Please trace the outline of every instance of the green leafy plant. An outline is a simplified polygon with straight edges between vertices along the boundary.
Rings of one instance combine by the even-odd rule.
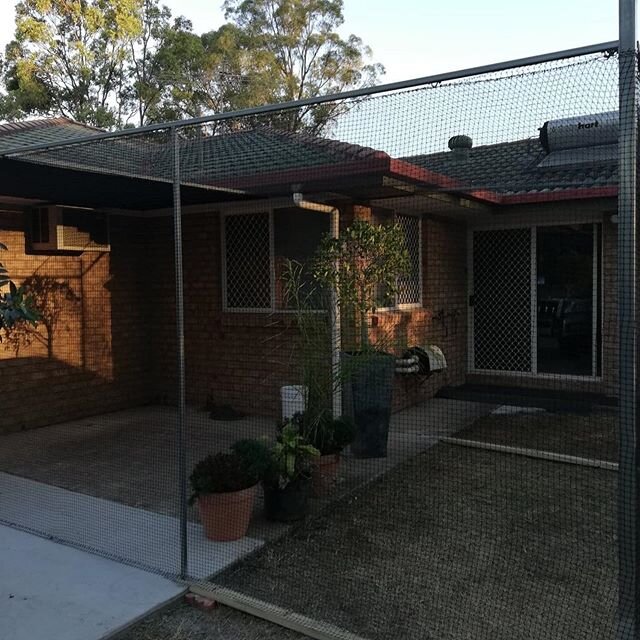
[[[34,306],[32,298],[26,294],[24,288],[16,286],[9,277],[8,271],[1,262],[0,265],[0,330],[9,330],[18,325],[24,323],[35,325],[39,319],[39,315]],[[6,245],[0,243],[0,250],[7,250]],[[3,287],[8,287],[9,291],[1,291]],[[2,341],[2,332],[0,332],[0,341]]]
[[[239,440],[231,446],[231,451],[214,454],[208,456],[196,464],[189,479],[192,492],[188,504],[193,504],[198,497],[214,493],[221,493],[239,491],[255,485],[264,475],[271,464],[271,457],[267,445],[260,440]]]
[[[290,419],[280,427],[278,438],[271,451],[271,465],[265,476],[265,483],[284,490],[288,485],[297,481],[310,478],[311,461],[321,453],[305,439],[294,422]]]
[[[346,416],[334,419],[329,411],[325,410],[318,415],[314,415],[307,412],[295,414],[291,420],[292,424],[296,426],[299,432],[309,443],[319,451],[320,455],[329,455],[339,453],[352,442],[355,436],[355,425],[352,419]]]
[[[388,298],[398,293],[399,280],[409,274],[411,265],[403,230],[399,224],[376,225],[358,219],[336,238],[326,235],[322,240],[316,255],[314,270],[314,278],[321,286],[334,289],[343,312],[350,312],[354,314],[356,323],[359,327],[360,343],[361,350],[366,351],[370,349],[368,326],[368,314],[374,312],[379,304],[381,290]]]

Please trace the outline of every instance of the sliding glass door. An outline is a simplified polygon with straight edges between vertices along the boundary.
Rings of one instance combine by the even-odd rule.
[[[600,224],[582,224],[522,227],[517,229],[481,230],[473,232],[471,268],[473,272],[470,302],[472,325],[472,370],[482,371],[592,377],[600,376],[601,358]]]

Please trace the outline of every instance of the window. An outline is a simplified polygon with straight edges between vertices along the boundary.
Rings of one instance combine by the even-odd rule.
[[[417,305],[421,304],[422,298],[421,283],[422,285],[421,270],[421,221],[419,217],[399,213],[396,217],[396,221],[402,228],[404,232],[406,248],[409,254],[410,264],[410,270],[408,275],[400,279],[399,284],[399,289],[396,299],[396,305]]]
[[[267,212],[230,214],[223,214],[223,302],[225,310],[238,311],[270,311],[287,308],[282,280],[282,274],[287,260],[293,260],[305,265],[309,264],[323,235],[329,231],[330,216],[326,213],[290,208],[285,208]],[[311,273],[303,271],[303,284],[311,285]]]
[[[395,295],[391,295],[380,288],[378,307],[382,309],[391,309],[406,306],[419,306],[422,302],[421,252],[422,243],[421,238],[421,221],[420,217],[404,214],[395,214],[394,223],[400,225],[404,233],[405,245],[409,255],[410,270],[408,274],[398,280],[398,289]]]
[[[270,213],[254,213],[242,215],[229,215],[223,217],[224,259],[224,307],[232,309],[261,310],[269,310],[272,306],[271,277],[271,252]]]

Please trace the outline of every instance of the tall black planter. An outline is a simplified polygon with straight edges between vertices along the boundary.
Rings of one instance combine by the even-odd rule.
[[[290,522],[303,519],[307,513],[308,509],[308,502],[311,490],[311,482],[310,478],[300,478],[288,484],[284,489],[282,489],[263,483],[265,503],[265,515],[268,520],[283,522]]]
[[[395,366],[395,357],[384,353],[342,353],[343,365],[346,375],[344,390],[344,396],[346,413],[352,417],[356,426],[356,435],[350,450],[356,457],[367,458],[386,457],[391,408],[393,381]]]

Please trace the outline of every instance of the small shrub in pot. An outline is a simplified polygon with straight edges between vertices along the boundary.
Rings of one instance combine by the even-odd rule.
[[[353,440],[355,436],[355,425],[352,419],[345,416],[334,420],[329,411],[325,410],[314,415],[310,412],[295,415],[292,421],[310,444],[318,450],[320,455],[312,460],[312,486],[313,494],[317,497],[331,493],[337,482],[341,453]]]
[[[306,515],[311,485],[311,466],[313,459],[319,456],[318,450],[307,442],[294,423],[289,419],[281,428],[276,442],[271,451],[271,464],[265,475],[263,484],[265,497],[265,514],[268,519],[279,521],[293,521],[301,519]]]
[[[242,440],[233,444],[229,452],[222,452],[208,456],[196,464],[190,477],[191,493],[190,504],[197,503],[200,519],[207,538],[219,541],[227,541],[236,540],[246,535],[254,505],[257,485],[270,465],[270,457],[268,449],[264,443],[254,440]]]

